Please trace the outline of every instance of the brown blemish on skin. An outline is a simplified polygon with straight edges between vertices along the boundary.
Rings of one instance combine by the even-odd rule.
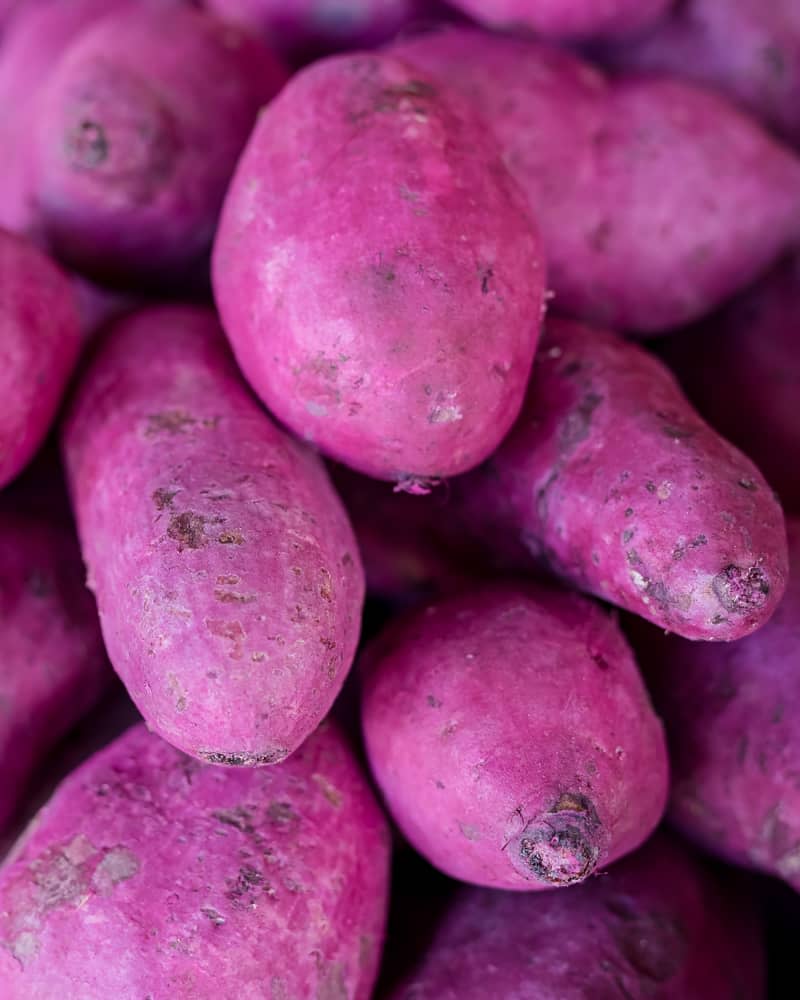
[[[714,578],[712,585],[714,593],[725,610],[734,613],[745,613],[756,610],[764,605],[770,592],[770,586],[767,576],[759,566],[751,566],[745,570],[731,563]]]
[[[337,809],[341,807],[342,803],[342,795],[334,785],[330,783],[326,777],[319,773],[312,774],[312,780],[317,784],[326,800]]]
[[[267,809],[267,815],[271,823],[278,826],[285,827],[297,822],[300,818],[288,802],[271,802]]]
[[[430,693],[427,697],[427,704],[432,707],[437,708],[442,707],[442,701],[433,696]]]
[[[189,427],[195,426],[198,421],[183,410],[172,410],[148,415],[145,433],[148,437],[161,433],[173,435],[185,433]]]
[[[327,602],[331,602],[333,598],[333,592],[331,575],[328,570],[322,569],[321,571],[322,581],[319,588],[319,594],[321,598]]]
[[[204,532],[206,518],[190,511],[179,514],[174,514],[170,519],[167,531],[167,536],[178,543],[178,551],[182,553],[185,549],[196,550],[202,548],[207,542]]]
[[[216,585],[225,585],[234,586],[238,584],[241,578],[237,575],[221,575],[216,577]]]
[[[283,748],[275,748],[262,752],[234,752],[230,753],[199,750],[198,754],[201,758],[209,763],[234,767],[248,767],[266,765],[278,763],[285,759],[288,755],[289,751]]]
[[[247,635],[241,623],[237,620],[229,621],[218,619],[207,619],[206,624],[209,632],[213,635],[231,642],[232,646],[230,657],[233,659],[240,659],[242,655],[242,644]]]
[[[583,880],[595,869],[600,853],[598,841],[602,827],[593,803],[582,793],[568,791],[561,794],[549,811],[538,820],[528,823],[516,840],[510,856],[514,866],[527,875],[532,874],[539,880],[552,885],[569,885]]]
[[[243,536],[238,531],[227,531],[219,533],[218,540],[220,544],[229,545],[239,545],[243,544]]]
[[[244,594],[232,591],[223,590],[217,587],[214,592],[214,596],[217,601],[224,604],[247,604],[255,602],[258,596],[254,594]]]
[[[165,488],[158,488],[153,492],[152,497],[153,502],[157,510],[161,511],[172,506],[173,501],[178,492],[178,489],[172,490]]]

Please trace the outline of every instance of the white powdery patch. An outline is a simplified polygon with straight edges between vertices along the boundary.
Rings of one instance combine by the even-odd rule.
[[[289,272],[295,265],[297,254],[297,246],[295,240],[288,240],[274,248],[271,256],[264,263],[262,273],[262,283],[266,291],[271,295],[279,294],[284,288]]]

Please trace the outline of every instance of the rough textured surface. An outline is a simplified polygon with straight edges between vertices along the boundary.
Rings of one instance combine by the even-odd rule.
[[[47,752],[93,704],[113,677],[104,652],[94,601],[83,583],[83,571],[77,543],[68,527],[41,517],[28,516],[6,501],[0,508],[0,775],[0,831],[10,818],[21,797],[32,771]]]
[[[77,301],[68,279],[49,259],[26,240],[0,229],[0,415],[0,488],[12,480],[32,458],[49,430],[80,351],[81,333]]]
[[[652,832],[664,808],[667,791],[666,743],[627,643],[606,611],[578,595],[528,584],[497,584],[427,605],[391,627],[378,638],[368,654],[363,689],[363,723],[368,759],[393,817],[413,846],[438,868],[455,878],[495,888],[538,890],[575,883],[637,847]]]
[[[186,307],[166,307],[138,313],[114,327],[84,379],[64,427],[64,453],[90,585],[97,596],[104,636],[111,660],[151,728],[182,749],[211,762],[238,765],[274,763],[294,750],[327,713],[350,666],[358,636],[364,581],[351,528],[318,457],[280,431],[245,390],[212,312]]]
[[[663,345],[662,353],[679,378],[690,399],[709,422],[754,460],[788,511],[800,512],[800,421],[797,414],[800,385],[800,256],[788,257],[762,281],[727,305],[721,312],[704,323],[672,337]]]
[[[368,1000],[379,959],[388,886],[388,831],[370,791],[341,737],[326,723],[293,758],[276,768],[245,771],[202,766],[138,725],[66,779],[27,832],[0,873],[0,967],[4,1000],[109,1000],[178,1000],[301,998]]]
[[[754,121],[717,95],[680,80],[623,78],[614,82],[568,53],[537,44],[455,28],[395,46],[392,53],[463,91],[499,140],[507,166],[528,195],[541,229],[557,310],[639,334],[650,334],[683,324],[701,316],[757,277],[800,232],[800,162]]]
[[[515,1000],[755,1000],[765,997],[763,949],[755,913],[745,897],[724,890],[679,843],[659,834],[635,855],[614,867],[609,874],[564,893],[549,893],[535,897],[464,888],[454,901],[414,972],[390,996],[390,1000],[484,1000],[488,997]]]
[[[519,190],[470,107],[386,56],[358,55],[325,59],[296,76],[258,122],[229,190],[215,244],[213,263],[215,293],[225,327],[243,371],[261,398],[292,430],[338,460],[372,476],[415,485],[419,480],[457,474],[477,464],[497,446],[518,412],[538,336],[543,306],[544,274],[539,241]]]
[[[738,101],[795,143],[800,143],[800,103],[797,98],[800,87],[800,6],[793,0],[682,0],[654,31],[639,41],[599,53],[611,66],[632,70],[663,71],[716,87]]]
[[[555,317],[548,322],[520,420],[490,461],[457,485],[462,518],[490,544],[516,543],[571,584],[636,613],[666,629],[692,639],[737,639],[764,625],[776,608],[784,591],[788,571],[784,520],[778,501],[752,462],[715,432],[693,410],[666,366],[641,348],[607,332]]]
[[[402,29],[429,12],[432,0],[337,0],[204,0],[205,6],[225,19],[237,22],[260,33],[273,47],[293,58],[341,49],[361,48],[389,40]]]
[[[47,77],[38,100],[31,160],[35,206],[49,243],[61,258],[90,276],[125,283],[184,278],[205,263],[226,186],[260,107],[282,86],[287,74],[268,48],[239,29],[193,9],[178,5],[160,9],[149,4],[125,7],[89,26],[72,41]]]
[[[659,18],[675,0],[451,0],[455,6],[489,27],[524,33],[534,33],[543,37],[567,41],[585,40],[595,38],[629,38],[645,31],[656,23]]]
[[[780,876],[800,890],[800,753],[795,712],[800,711],[800,521],[789,520],[790,558],[793,571],[787,592],[771,621],[756,634],[729,645],[691,643],[650,630],[633,632],[643,663],[650,663],[649,678],[656,702],[666,720],[674,769],[671,808],[672,821],[706,849],[730,861]]]

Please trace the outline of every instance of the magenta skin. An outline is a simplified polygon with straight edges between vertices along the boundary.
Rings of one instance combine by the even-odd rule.
[[[628,40],[652,27],[676,0],[451,0],[456,7],[488,27],[524,33],[534,33],[540,37],[564,41],[584,41],[595,38],[619,38]]]
[[[81,349],[81,330],[77,302],[69,280],[51,260],[26,240],[0,229],[0,398],[3,402],[0,411],[0,487],[7,485],[31,461],[50,428]]]
[[[368,651],[363,684],[362,720],[368,759],[392,816],[411,844],[431,863],[450,877],[493,888],[533,891],[574,884],[639,846],[655,828],[665,808],[668,779],[665,739],[628,646],[614,620],[603,609],[579,595],[532,584],[499,583],[426,605],[390,626]]]
[[[595,53],[612,67],[625,70],[666,72],[715,87],[743,105],[793,143],[800,144],[800,103],[797,98],[800,81],[800,6],[794,0],[687,0],[682,0],[654,31],[635,42]]]
[[[205,13],[181,6],[158,9],[149,5],[124,7],[87,28],[68,47],[44,83],[38,101],[31,156],[34,199],[40,223],[53,250],[73,268],[95,278],[124,284],[186,280],[205,264],[225,189],[258,112],[283,84],[287,73],[265,44]]]
[[[366,47],[386,42],[407,26],[428,13],[431,0],[293,0],[204,0],[204,6],[223,19],[239,23],[264,37],[272,47],[293,59],[315,53]]]
[[[29,155],[31,124],[37,113],[36,102],[44,82],[65,49],[90,24],[132,0],[24,0],[11,9],[0,52],[0,138],[7,153],[0,159],[0,226],[43,240],[32,198]]]
[[[80,552],[69,527],[38,517],[29,516],[7,503],[0,510],[0,721],[0,832],[9,820],[27,787],[32,772],[49,750],[100,697],[113,676],[105,655],[94,601],[84,585]]]
[[[162,307],[138,313],[114,326],[84,377],[63,429],[63,452],[91,588],[97,597],[104,637],[111,661],[150,727],[180,749],[211,763],[250,765],[276,763],[295,750],[327,714],[349,670],[358,638],[365,581],[350,524],[317,456],[285,435],[254,402],[241,381],[212,312],[195,307]]]
[[[665,717],[674,769],[670,808],[671,821],[706,850],[733,863],[777,875],[800,891],[800,792],[796,778],[800,770],[800,752],[795,711],[800,711],[800,520],[788,520],[792,574],[786,594],[770,622],[754,635],[727,645],[686,642],[675,637],[666,638],[652,630],[633,634],[644,661],[650,665],[648,676],[656,703]]]
[[[754,460],[788,511],[800,512],[800,421],[797,414],[800,395],[800,353],[797,346],[800,329],[800,254],[786,259],[757,284],[727,305],[721,312],[700,325],[678,334],[666,341],[662,353],[679,378],[688,396],[710,423]]]
[[[707,425],[685,399],[667,366],[643,349],[608,332],[563,319],[549,319],[523,411],[513,431],[485,465],[457,485],[462,520],[488,544],[495,535],[525,545],[531,559],[540,561],[570,584],[639,615],[688,639],[737,640],[765,624],[777,608],[786,586],[788,563],[784,519],[779,503],[755,465]]]
[[[426,73],[460,89],[498,137],[506,165],[528,195],[541,229],[556,310],[645,337],[699,318],[758,277],[800,233],[800,161],[742,112],[717,95],[680,80],[624,78],[613,81],[571,54],[539,44],[463,29],[450,29],[393,46],[391,52]]]
[[[765,959],[757,913],[745,895],[725,890],[678,841],[659,834],[639,851],[604,875],[566,893],[547,893],[535,897],[464,887],[452,902],[433,939],[406,981],[388,995],[387,1000],[485,1000],[490,997],[520,1000],[645,1000],[652,997],[661,1000],[761,1000],[765,995]]]
[[[275,768],[243,771],[204,766],[178,752],[139,724],[66,778],[16,846],[0,873],[0,973],[4,1000],[110,1000],[185,998],[193,1000],[335,997],[369,1000],[380,954],[388,889],[389,838],[386,822],[342,737],[326,723],[292,759]]]
[[[328,58],[297,74],[259,120],[229,188],[213,251],[213,284],[222,320],[244,374],[270,410],[296,433],[342,463],[371,476],[418,487],[420,482],[464,472],[489,455],[509,429],[520,407],[540,329],[544,298],[544,267],[539,240],[519,188],[508,175],[482,125],[457,95],[451,99],[398,61],[384,56],[364,54]]]

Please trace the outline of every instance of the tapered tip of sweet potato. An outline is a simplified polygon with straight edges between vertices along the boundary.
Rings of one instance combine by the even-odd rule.
[[[596,870],[605,842],[605,834],[593,805],[585,796],[575,793],[564,793],[549,812],[529,822],[520,834],[510,842],[507,848],[511,863],[528,880],[536,880],[552,886],[564,886],[581,882]]]

